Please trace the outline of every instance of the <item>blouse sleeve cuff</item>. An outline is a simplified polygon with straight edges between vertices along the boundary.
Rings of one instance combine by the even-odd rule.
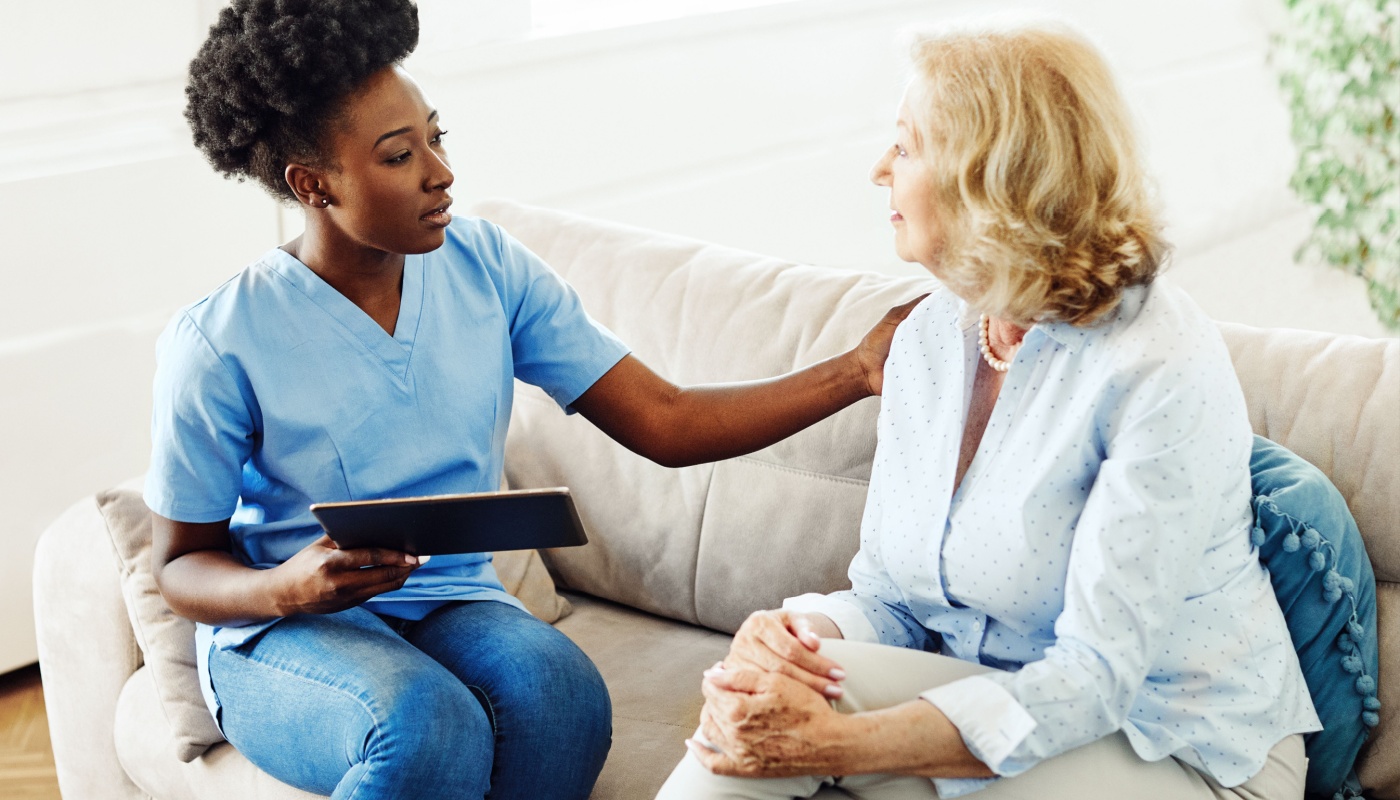
[[[877,631],[862,611],[851,604],[837,598],[817,593],[808,593],[800,596],[785,599],[781,608],[787,611],[819,613],[829,617],[836,625],[845,640],[873,643],[881,643]]]
[[[1036,723],[1027,710],[1001,685],[983,676],[971,676],[925,691],[919,695],[943,712],[958,729],[964,742],[972,754],[999,775],[1008,776],[1024,771],[1029,765],[1007,762],[1012,753],[1035,729]]]

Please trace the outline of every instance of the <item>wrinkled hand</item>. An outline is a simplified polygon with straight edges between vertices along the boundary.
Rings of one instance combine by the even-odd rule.
[[[839,630],[823,616],[818,620],[812,615],[781,610],[754,611],[745,621],[735,635],[728,654],[722,663],[725,668],[732,670],[749,669],[783,675],[828,698],[839,698],[842,692],[838,682],[847,676],[837,663],[819,654],[820,638],[815,626],[818,621],[825,623],[829,633],[839,634]]]
[[[899,325],[928,294],[925,294],[889,310],[884,316],[866,335],[856,349],[856,357],[864,373],[867,385],[872,395],[881,395],[883,388],[884,365],[889,354],[893,337]]]
[[[324,535],[274,569],[279,576],[278,606],[283,616],[299,613],[327,614],[356,606],[377,595],[401,588],[409,576],[420,564],[420,558],[402,552],[377,548],[338,549],[328,535]]]
[[[844,774],[840,747],[843,716],[832,709],[827,700],[798,681],[780,674],[749,669],[724,669],[718,666],[706,671],[701,690],[707,699],[701,713],[700,733],[715,749],[693,739],[686,740],[687,747],[705,767],[715,774],[751,778]]]

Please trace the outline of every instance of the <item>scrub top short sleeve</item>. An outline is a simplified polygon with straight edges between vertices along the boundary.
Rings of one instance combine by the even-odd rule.
[[[574,413],[571,403],[628,353],[628,348],[609,331],[587,314],[576,291],[534,253],[497,226],[489,225],[481,232],[492,239],[498,258],[502,299],[509,326],[515,378],[542,388],[568,413]]]
[[[242,469],[251,452],[254,423],[238,384],[187,312],[182,312],[168,325],[159,340],[158,351],[169,356],[160,360],[153,385],[152,456],[145,487],[145,500],[152,510],[167,518],[196,523],[214,522],[230,518],[237,507]]]

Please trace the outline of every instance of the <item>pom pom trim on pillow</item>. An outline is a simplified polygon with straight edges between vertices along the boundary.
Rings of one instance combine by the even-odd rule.
[[[1256,548],[1262,547],[1267,539],[1261,514],[1267,512],[1288,523],[1291,531],[1282,539],[1282,551],[1306,558],[1309,568],[1316,572],[1326,571],[1322,581],[1322,599],[1331,604],[1346,601],[1352,611],[1344,630],[1335,641],[1341,669],[1353,678],[1352,688],[1362,697],[1360,719],[1369,730],[1379,725],[1380,704],[1375,678],[1367,673],[1364,659],[1355,641],[1365,635],[1357,613],[1358,604],[1353,581],[1329,566],[1337,563],[1337,549],[1319,531],[1280,509],[1270,496],[1257,496],[1252,499],[1254,522],[1251,539]],[[1333,800],[1344,800],[1361,797],[1358,785],[1350,781],[1333,795]]]

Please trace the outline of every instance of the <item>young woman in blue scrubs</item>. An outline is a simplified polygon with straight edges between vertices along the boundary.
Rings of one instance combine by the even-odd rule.
[[[338,798],[585,798],[603,765],[610,741],[610,701],[597,670],[575,645],[503,592],[486,555],[439,556],[423,563],[400,551],[336,549],[307,510],[311,502],[493,490],[498,486],[515,377],[544,388],[568,412],[577,411],[625,446],[662,464],[677,466],[731,457],[765,447],[880,389],[890,337],[909,307],[892,310],[855,350],[787,376],[747,384],[677,387],[655,374],[585,313],[576,294],[541,261],[498,227],[480,219],[453,218],[442,119],[416,83],[398,66],[418,41],[416,10],[408,0],[236,0],[220,17],[191,67],[187,111],[196,143],[222,174],[254,181],[306,214],[305,234],[264,255],[211,294],[179,312],[160,339],[154,399],[153,454],[145,495],[154,519],[154,567],[162,594],[176,612],[197,622],[197,655],[205,699],[227,738],[260,768],[288,784]]]

